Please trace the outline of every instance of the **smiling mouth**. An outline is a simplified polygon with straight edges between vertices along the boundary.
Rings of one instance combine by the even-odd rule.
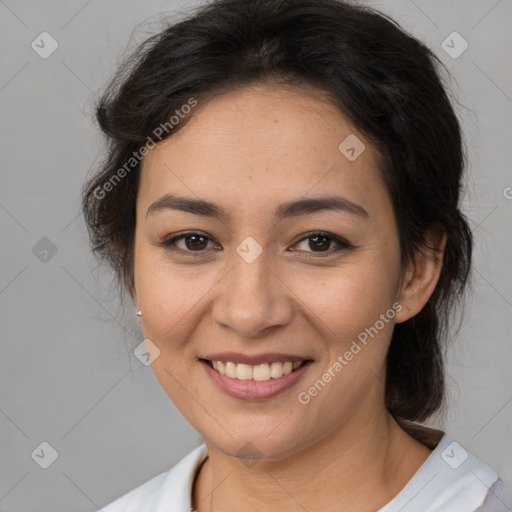
[[[215,371],[222,375],[232,379],[250,381],[250,380],[262,382],[280,378],[294,372],[303,366],[312,362],[312,360],[292,361],[265,363],[254,365],[240,363],[236,363],[231,361],[213,361],[206,359],[200,359]]]

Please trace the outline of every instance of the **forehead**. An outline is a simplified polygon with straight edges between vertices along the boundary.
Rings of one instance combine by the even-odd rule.
[[[143,159],[138,202],[145,204],[168,192],[216,199],[240,208],[256,207],[274,201],[284,201],[309,194],[340,192],[353,201],[368,204],[379,200],[378,196],[386,195],[378,166],[378,156],[375,151],[338,108],[318,94],[296,88],[257,85],[222,94],[196,107],[191,118],[183,128],[157,145]]]

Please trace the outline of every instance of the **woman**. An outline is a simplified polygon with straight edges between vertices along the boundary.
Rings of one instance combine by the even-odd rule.
[[[388,19],[375,11],[333,0],[220,0],[147,40],[117,75],[98,106],[97,118],[111,145],[104,165],[84,187],[83,207],[95,252],[111,263],[134,303],[145,338],[145,356],[166,393],[206,442],[173,467],[105,507],[103,511],[287,511],[340,510],[365,512],[510,510],[502,481],[492,469],[442,432],[419,424],[440,410],[444,400],[443,335],[461,298],[470,272],[472,236],[459,207],[464,165],[460,128],[438,74],[434,54]]]

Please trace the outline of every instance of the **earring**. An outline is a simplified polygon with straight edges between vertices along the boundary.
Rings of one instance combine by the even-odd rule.
[[[141,310],[138,310],[136,313],[137,316],[140,317],[142,316],[142,314]]]

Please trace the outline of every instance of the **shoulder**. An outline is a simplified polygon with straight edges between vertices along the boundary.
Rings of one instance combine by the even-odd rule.
[[[442,436],[428,458],[398,495],[379,512],[414,512],[418,510],[442,512],[476,512],[489,496],[494,485],[499,481],[499,477],[493,469],[468,451],[442,431]]]
[[[512,484],[506,484],[500,477],[493,485],[490,489],[482,505],[476,512],[510,512],[512,509]]]
[[[187,512],[190,508],[192,483],[197,467],[203,462],[207,455],[207,445],[202,444],[187,455],[172,468],[154,477],[102,508],[100,512],[172,512],[176,511]]]

